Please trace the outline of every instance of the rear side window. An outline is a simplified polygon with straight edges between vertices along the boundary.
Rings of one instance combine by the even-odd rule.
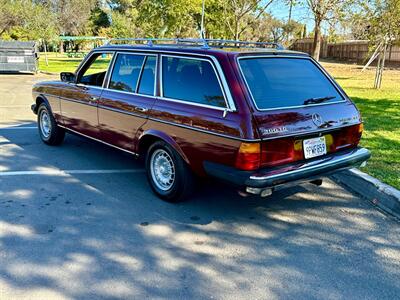
[[[148,56],[145,63],[141,76],[138,93],[146,95],[153,95],[154,93],[155,80],[156,62],[156,57],[154,56]]]
[[[247,83],[253,98],[258,109],[269,109],[290,107],[321,103],[326,103],[339,101],[343,99],[331,82],[311,60],[299,58],[269,58],[261,57],[259,58],[247,58],[239,59],[239,64]]]
[[[162,59],[162,78],[163,96],[167,98],[179,100],[206,105],[220,107],[226,107],[224,96],[216,74],[210,61],[205,60],[174,57],[164,57]]]
[[[136,92],[137,82],[139,78],[141,69],[145,58],[146,57],[142,55],[124,54],[118,54],[114,66],[109,85],[109,88],[128,92]]]

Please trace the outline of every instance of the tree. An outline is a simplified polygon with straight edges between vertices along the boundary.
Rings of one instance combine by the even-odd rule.
[[[263,14],[267,9],[273,2],[275,0],[225,0],[224,3],[224,14],[223,16],[231,37],[236,40],[239,40],[244,31],[251,27]],[[251,14],[253,14],[252,18],[247,17]]]
[[[78,0],[43,0],[39,1],[48,6],[50,12],[56,16],[56,22],[58,33],[61,35],[77,35],[86,33],[88,30],[87,26],[89,22],[92,10],[96,7],[97,0],[84,0],[86,1]],[[60,52],[63,52],[63,43],[61,40],[60,45]]]
[[[353,29],[354,35],[370,40],[370,41],[373,46],[372,51],[376,50],[367,65],[377,58],[378,58],[374,88],[380,88],[382,80],[385,63],[386,53],[389,47],[389,50],[393,42],[400,39],[400,0],[371,0],[364,3],[363,8],[359,13],[354,16]]]
[[[350,2],[347,0],[306,0],[305,2],[313,15],[314,23],[314,34],[313,51],[312,55],[314,59],[319,60],[320,55],[321,41],[321,31],[322,23],[326,21],[331,23],[338,22],[342,17],[343,13],[347,8]]]
[[[24,19],[24,5],[23,1],[14,1],[12,2],[8,0],[0,0],[0,36],[10,31],[14,27],[22,24]]]

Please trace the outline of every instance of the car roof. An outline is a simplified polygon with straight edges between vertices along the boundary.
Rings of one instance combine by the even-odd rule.
[[[284,49],[268,48],[252,48],[244,47],[240,48],[236,47],[228,47],[220,48],[216,47],[190,46],[175,44],[154,45],[150,45],[112,44],[106,44],[106,45],[95,48],[95,50],[122,51],[135,51],[158,52],[175,52],[191,54],[208,55],[218,56],[222,54],[226,54],[235,56],[250,55],[287,55],[310,56],[306,53],[300,52]]]

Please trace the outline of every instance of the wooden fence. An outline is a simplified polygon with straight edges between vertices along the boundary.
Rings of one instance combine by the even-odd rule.
[[[360,40],[362,41],[349,41],[338,43],[330,43],[322,42],[321,52],[320,57],[324,58],[347,61],[360,62],[366,62],[371,55],[374,49],[370,50],[368,41]],[[289,49],[304,52],[311,54],[312,53],[313,39],[303,39],[301,40],[296,40]],[[396,45],[391,45],[388,49],[386,56],[386,62],[391,63],[400,63],[400,47]]]

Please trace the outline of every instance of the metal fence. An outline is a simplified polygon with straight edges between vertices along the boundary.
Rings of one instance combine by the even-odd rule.
[[[347,41],[339,43],[330,43],[322,42],[322,45],[320,57],[324,58],[347,61],[360,62],[365,62],[372,54],[375,49],[371,50],[369,42],[365,40],[356,40],[352,41]],[[312,53],[313,39],[303,39],[301,40],[296,40],[290,48],[294,50],[308,53],[311,55]],[[396,45],[391,45],[388,49],[386,56],[386,63],[400,63],[400,47]]]
[[[38,54],[36,46],[36,43],[31,41],[27,42],[15,41],[0,41],[0,72],[31,72],[36,73],[38,69]]]

